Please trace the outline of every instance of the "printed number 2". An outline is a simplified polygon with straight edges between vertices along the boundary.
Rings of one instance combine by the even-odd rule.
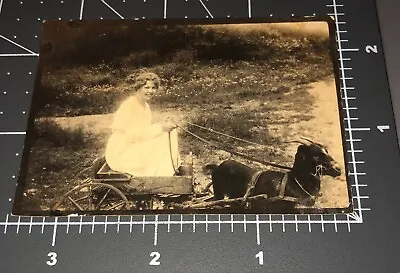
[[[262,266],[264,262],[263,255],[263,251],[259,251],[255,256],[257,258],[258,258],[260,266],[261,264]]]
[[[149,265],[160,265],[160,262],[158,261],[160,257],[160,253],[158,252],[153,252],[150,254],[151,255],[149,256],[154,258],[150,261]]]
[[[53,252],[49,252],[47,256],[50,258],[47,262],[47,265],[52,266],[56,265],[57,261],[57,253]]]
[[[373,52],[374,53],[378,53],[378,50],[377,45],[374,45],[370,46],[372,45],[367,45],[365,49],[368,54],[369,52],[369,54]]]

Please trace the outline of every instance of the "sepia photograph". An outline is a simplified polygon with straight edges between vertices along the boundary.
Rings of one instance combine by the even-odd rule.
[[[39,59],[23,155],[13,209],[14,215],[76,215],[194,214],[327,214],[352,212],[351,195],[347,174],[342,105],[338,75],[334,22],[326,17],[287,21],[245,20],[119,20],[45,21],[42,28]]]

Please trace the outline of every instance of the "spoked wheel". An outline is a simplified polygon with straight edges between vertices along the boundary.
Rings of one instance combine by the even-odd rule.
[[[204,189],[203,188],[202,193],[208,193],[214,195],[213,186],[212,182],[211,182],[209,183],[208,183]]]
[[[127,210],[131,209],[133,205],[119,189],[113,186],[108,184],[91,182],[91,179],[86,179],[82,184],[75,187],[63,195],[58,201],[53,208],[53,211],[63,211],[70,210],[73,208],[81,212],[100,211]]]

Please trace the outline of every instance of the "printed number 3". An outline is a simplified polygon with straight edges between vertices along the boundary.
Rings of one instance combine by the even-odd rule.
[[[368,54],[369,52],[369,54],[373,52],[373,53],[377,53],[378,51],[377,45],[374,45],[370,46],[372,45],[367,45],[365,49]]]
[[[160,253],[158,252],[153,252],[150,254],[151,255],[149,256],[154,258],[150,261],[149,265],[160,265],[160,262],[158,261],[160,257]]]
[[[54,266],[57,262],[57,253],[53,252],[49,252],[47,256],[51,259],[47,261],[47,265],[52,266]]]

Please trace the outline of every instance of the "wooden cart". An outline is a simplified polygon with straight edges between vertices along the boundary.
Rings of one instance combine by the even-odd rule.
[[[77,211],[79,213],[104,212],[116,210],[120,211],[129,210],[153,210],[169,208],[169,203],[178,203],[191,199],[194,195],[193,161],[190,153],[190,160],[178,167],[177,172],[174,176],[166,177],[137,177],[127,174],[113,171],[106,162],[104,157],[95,160],[92,166],[82,171],[77,178],[78,184],[58,199],[52,210],[55,214],[63,214],[63,212]]]

